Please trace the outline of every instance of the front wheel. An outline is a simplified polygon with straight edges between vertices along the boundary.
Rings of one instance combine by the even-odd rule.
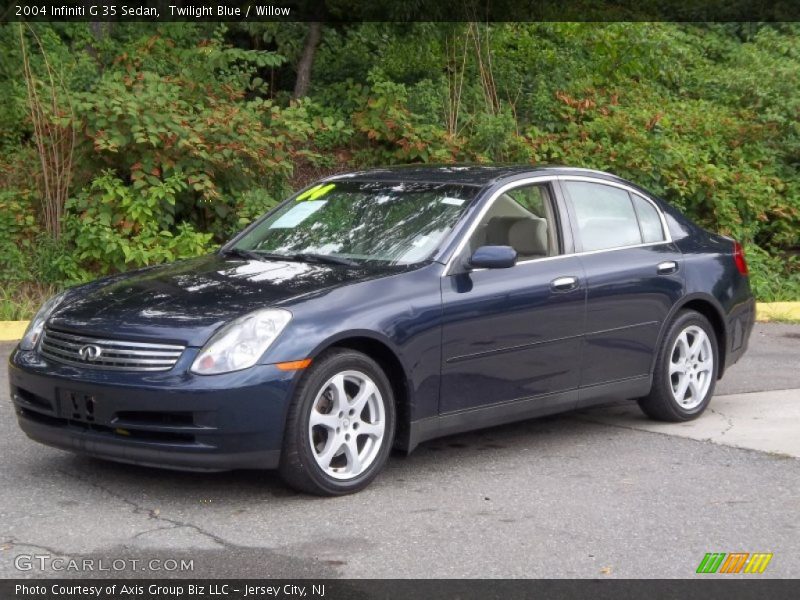
[[[384,372],[376,362],[362,353],[345,349],[336,349],[326,353],[316,360],[299,384],[287,418],[280,472],[285,482],[296,489],[314,494],[335,496],[359,491],[368,485],[385,465],[393,442],[395,418],[395,408],[391,385]]]
[[[640,407],[651,418],[664,421],[680,422],[696,418],[702,414],[713,396],[718,370],[718,348],[714,329],[704,316],[694,311],[685,311],[678,314],[670,326],[660,348],[656,363],[650,395],[638,400]]]

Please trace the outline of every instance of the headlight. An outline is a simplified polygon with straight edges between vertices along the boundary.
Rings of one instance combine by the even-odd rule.
[[[63,292],[48,299],[41,307],[29,324],[19,344],[19,348],[26,351],[33,350],[40,339],[45,323],[54,309],[60,304],[67,292]]]
[[[233,321],[218,331],[203,348],[192,365],[191,371],[197,374],[208,375],[236,371],[253,366],[288,324],[292,317],[289,311],[281,309],[261,309],[248,314]]]

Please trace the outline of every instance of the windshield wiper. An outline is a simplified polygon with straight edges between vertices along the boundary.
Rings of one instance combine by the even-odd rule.
[[[302,253],[293,253],[286,258],[314,263],[331,264],[350,266],[353,267],[360,265],[355,261],[342,257],[331,255],[304,252]]]
[[[221,251],[220,254],[224,256],[229,256],[249,259],[263,261],[266,257],[254,251],[234,247]]]
[[[273,260],[299,261],[312,263],[331,264],[350,266],[360,266],[357,262],[341,257],[329,255],[303,252],[299,253],[285,254],[264,252],[233,247],[221,252],[222,256],[232,256],[260,261]]]

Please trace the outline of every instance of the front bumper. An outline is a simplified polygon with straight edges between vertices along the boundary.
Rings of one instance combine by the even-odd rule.
[[[192,375],[188,371],[197,351],[189,348],[172,370],[162,373],[128,373],[78,368],[42,359],[37,353],[16,351],[8,362],[11,396],[21,429],[33,440],[62,449],[127,463],[187,470],[271,469],[278,466],[286,414],[293,387],[294,372],[282,372],[272,365],[260,365],[240,372],[211,376]]]

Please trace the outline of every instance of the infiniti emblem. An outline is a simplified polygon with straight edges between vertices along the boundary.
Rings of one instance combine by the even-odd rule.
[[[81,359],[87,361],[94,361],[100,358],[102,352],[102,348],[96,345],[85,345],[78,350],[78,353]]]

